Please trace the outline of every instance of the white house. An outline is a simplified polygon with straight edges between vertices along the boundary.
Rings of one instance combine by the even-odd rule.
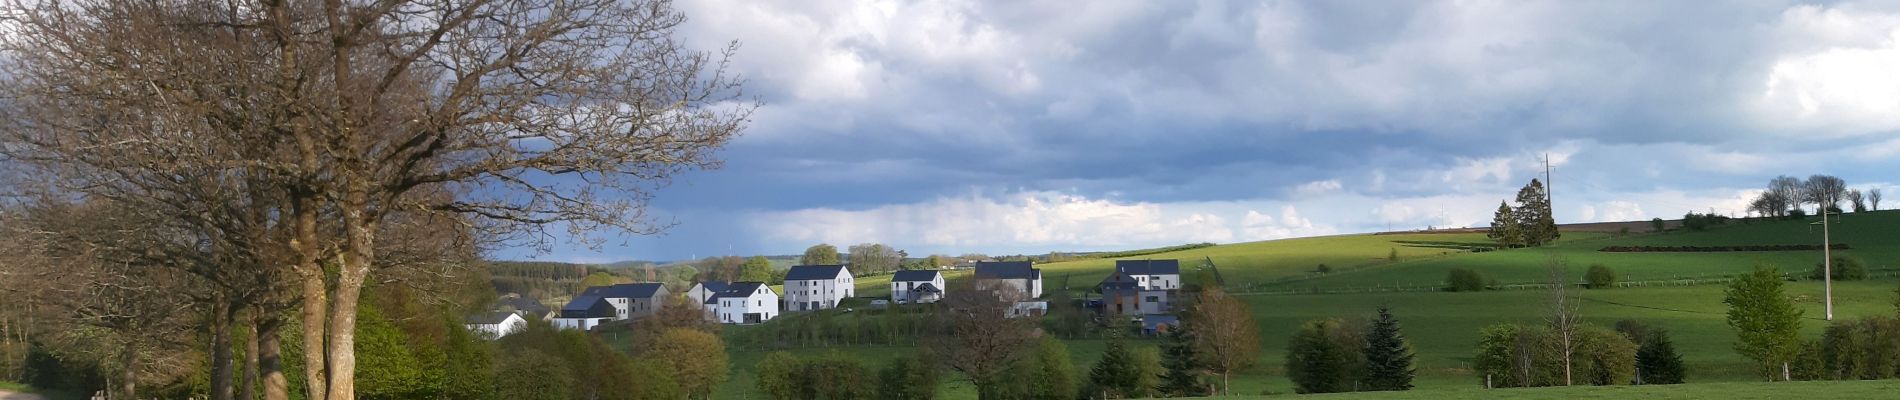
[[[735,282],[711,299],[718,317],[717,322],[732,324],[756,324],[771,320],[779,315],[779,302],[780,296],[767,285],[761,282]]]
[[[785,311],[808,311],[835,308],[841,300],[854,296],[854,280],[846,267],[841,265],[819,265],[817,266],[794,266],[788,271],[784,281],[784,298],[786,302]]]
[[[1032,267],[1030,262],[1021,261],[1019,262],[977,262],[975,268],[975,277],[979,288],[1010,288],[1020,292],[1027,298],[1040,298],[1043,293],[1040,270]]]
[[[1164,259],[1160,260],[1116,260],[1116,272],[1132,279],[1135,284],[1142,289],[1155,290],[1179,290],[1182,286],[1182,280],[1179,268],[1179,260],[1173,259]]]
[[[592,296],[604,299],[610,303],[615,309],[614,320],[638,319],[656,314],[664,303],[668,292],[662,283],[632,283],[606,286],[588,287],[579,296]]]
[[[692,300],[691,303],[701,306],[704,311],[704,316],[707,321],[718,321],[718,317],[716,313],[717,306],[712,302],[715,297],[726,290],[731,283],[723,281],[705,281],[696,283],[693,287],[686,292],[687,297]]]
[[[934,270],[901,270],[894,273],[891,284],[891,302],[901,304],[917,303],[922,304],[933,303],[942,299],[944,295],[945,282],[942,272]]]
[[[556,312],[538,300],[512,293],[499,297],[496,306],[490,311],[505,311],[519,314],[523,319],[550,320],[558,316]]]
[[[563,307],[558,316],[553,321],[555,327],[563,329],[571,329],[590,330],[604,322],[615,320],[617,313],[616,307],[606,299],[595,296],[582,295],[574,298]]]
[[[1005,311],[1006,318],[1030,317],[1040,317],[1048,313],[1048,302],[1044,301],[1020,301],[1013,304],[1010,308]]]
[[[467,317],[464,325],[471,331],[486,338],[497,339],[522,330],[526,328],[527,321],[515,312],[501,311],[487,312]]]

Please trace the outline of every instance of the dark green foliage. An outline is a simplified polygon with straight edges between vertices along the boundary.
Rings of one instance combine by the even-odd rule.
[[[363,302],[357,316],[355,351],[358,371],[363,371],[356,377],[357,395],[366,399],[393,399],[425,396],[431,383],[425,379],[424,365],[416,356],[403,331],[385,317],[380,309],[370,302]]]
[[[1679,354],[1674,347],[1666,331],[1658,329],[1649,329],[1642,335],[1644,339],[1636,355],[1636,366],[1637,382],[1641,384],[1682,384],[1686,377],[1686,369]]]
[[[1321,262],[1313,271],[1320,274],[1327,274],[1333,272],[1333,269],[1327,265]]]
[[[570,391],[576,384],[569,366],[560,358],[532,349],[525,349],[514,353],[504,359],[497,372],[494,391],[496,398],[503,399],[538,400],[567,400],[573,398]]]
[[[1688,212],[1683,219],[1683,227],[1692,231],[1702,231],[1715,226],[1726,225],[1729,221],[1729,217],[1717,214],[1700,214],[1693,212]]]
[[[1487,281],[1485,277],[1475,270],[1464,268],[1456,268],[1449,271],[1446,281],[1446,291],[1457,292],[1470,292],[1481,291],[1485,289],[1487,285]]]
[[[1801,381],[1809,381],[1826,379],[1826,367],[1823,343],[1819,340],[1801,341],[1795,345],[1795,351],[1788,365],[1790,380]]]
[[[1621,334],[1634,343],[1646,343],[1651,336],[1657,333],[1660,330],[1638,320],[1628,319],[1616,321],[1613,327],[1615,331]]]
[[[1033,354],[1019,361],[1015,367],[1017,371],[1009,375],[1020,378],[1015,381],[1021,384],[1021,388],[1017,389],[1023,399],[1046,400],[1059,400],[1073,398],[1077,392],[1077,375],[1066,346],[1063,342],[1052,337],[1044,336],[1039,341]]]
[[[1867,317],[1852,321],[1844,320],[1836,321],[1825,329],[1821,342],[1821,356],[1825,369],[1821,378],[1842,380],[1863,379],[1894,379],[1900,360],[1900,323],[1889,317]]]
[[[1545,187],[1540,181],[1534,179],[1517,194],[1516,202],[1521,205],[1512,211],[1522,232],[1523,246],[1536,247],[1556,241],[1561,235],[1556,226]]]
[[[447,333],[445,343],[445,364],[442,375],[444,380],[442,391],[444,397],[455,399],[492,399],[494,388],[492,383],[496,377],[495,372],[495,356],[492,344],[466,329],[463,325],[452,319],[445,319]]]
[[[1335,393],[1355,390],[1364,371],[1363,340],[1340,319],[1323,319],[1306,322],[1290,341],[1286,363],[1287,373],[1298,393]]]
[[[1592,325],[1579,326],[1573,335],[1573,341],[1577,347],[1572,356],[1572,369],[1575,376],[1588,384],[1602,386],[1629,383],[1633,377],[1636,360],[1637,345],[1615,331]]]
[[[1374,321],[1366,335],[1366,347],[1364,351],[1366,367],[1364,390],[1373,391],[1399,391],[1412,389],[1416,370],[1414,362],[1415,355],[1410,343],[1404,338],[1399,324],[1385,305],[1378,308],[1378,317]]]
[[[931,361],[918,357],[898,357],[892,359],[879,373],[878,398],[892,400],[929,400],[935,398],[941,381],[941,370]]]
[[[1168,331],[1162,346],[1162,365],[1166,371],[1160,379],[1161,383],[1157,390],[1161,395],[1168,397],[1197,397],[1209,394],[1209,386],[1201,379],[1206,373],[1206,367],[1201,363],[1189,330],[1177,327]]]
[[[1857,258],[1842,256],[1834,256],[1831,268],[1820,263],[1816,263],[1809,275],[1809,279],[1822,279],[1825,273],[1831,269],[1832,280],[1840,281],[1863,280],[1868,278],[1869,272],[1866,266]]]
[[[1524,231],[1517,218],[1513,209],[1508,202],[1501,201],[1500,206],[1495,213],[1487,237],[1496,241],[1504,247],[1521,247],[1524,243]]]
[[[802,380],[807,388],[803,391],[809,399],[846,400],[867,400],[875,397],[875,388],[872,381],[874,375],[858,358],[835,353],[808,361],[805,366]]]
[[[1601,289],[1612,288],[1618,280],[1617,274],[1610,268],[1601,264],[1593,264],[1587,270],[1585,276],[1585,282],[1587,287],[1591,289]]]
[[[1504,324],[1488,327],[1481,331],[1478,352],[1472,364],[1481,378],[1491,376],[1494,387],[1516,387],[1559,386],[1565,383],[1562,355],[1562,342],[1558,334],[1545,325],[1525,326]],[[1626,383],[1633,375],[1636,349],[1634,344],[1617,332],[1599,327],[1584,325],[1577,328],[1573,335],[1573,350],[1570,367],[1573,375],[1581,383],[1601,385]]]
[[[104,379],[97,365],[74,359],[63,359],[38,343],[30,343],[22,368],[22,382],[38,388],[62,390],[78,393],[90,393],[105,388]]]
[[[802,371],[804,366],[804,362],[791,354],[783,351],[768,353],[755,367],[756,389],[770,398],[777,399],[797,399],[801,397],[803,392]]]
[[[1773,267],[1759,266],[1752,272],[1743,275],[1731,283],[1725,291],[1724,303],[1728,305],[1727,320],[1739,337],[1735,345],[1738,352],[1756,362],[1766,376],[1785,376],[1781,373],[1802,349],[1798,338],[1802,312],[1783,292],[1783,278]]]
[[[1389,252],[1386,258],[1388,262],[1396,262],[1400,260],[1399,254],[1396,248],[1390,248]]]
[[[1663,232],[1666,228],[1666,221],[1661,218],[1654,218],[1650,221],[1652,232]]]
[[[1109,329],[1108,334],[1109,339],[1105,353],[1090,370],[1087,388],[1083,390],[1082,397],[1095,398],[1128,398],[1139,397],[1149,390],[1140,384],[1144,379],[1140,376],[1142,372],[1133,351],[1127,348],[1122,337],[1121,329]]]
[[[1041,320],[1045,330],[1061,338],[1070,339],[1080,338],[1088,333],[1091,322],[1089,313],[1078,301],[1074,300],[1070,292],[1061,288],[1067,287],[1067,275],[1062,280],[1063,284],[1058,286],[1048,294],[1048,303],[1049,308],[1047,316]]]

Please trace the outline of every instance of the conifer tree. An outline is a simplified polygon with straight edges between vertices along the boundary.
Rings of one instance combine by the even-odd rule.
[[[1121,336],[1121,329],[1108,329],[1109,340],[1104,355],[1092,368],[1089,374],[1088,392],[1083,393],[1086,398],[1125,398],[1142,391],[1137,387],[1144,379],[1139,378],[1139,369],[1131,351],[1127,349]]]
[[[1387,307],[1382,305],[1367,337],[1365,354],[1367,366],[1366,391],[1399,391],[1411,389],[1416,372],[1413,350],[1402,334],[1400,326]]]
[[[1523,245],[1533,247],[1553,242],[1560,236],[1555,223],[1547,193],[1541,181],[1534,179],[1520,191],[1516,199],[1521,206],[1515,209],[1514,215],[1522,233]]]
[[[1521,247],[1524,242],[1524,232],[1518,222],[1516,212],[1507,202],[1501,201],[1499,207],[1494,216],[1488,237],[1496,241],[1504,247]]]
[[[1686,373],[1680,354],[1675,350],[1672,343],[1668,338],[1666,331],[1654,330],[1649,334],[1636,355],[1637,378],[1639,384],[1683,384]]]
[[[1203,384],[1201,377],[1205,372],[1205,367],[1201,364],[1195,349],[1195,345],[1188,330],[1177,327],[1169,329],[1162,347],[1163,365],[1167,372],[1162,376],[1159,390],[1164,397],[1196,397],[1209,395],[1208,386]]]

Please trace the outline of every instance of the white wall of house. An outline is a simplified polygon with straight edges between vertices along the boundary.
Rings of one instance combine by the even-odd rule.
[[[850,276],[848,270],[840,268],[839,276],[831,279],[809,280],[787,280],[784,285],[785,311],[808,311],[834,308],[841,300],[854,296],[854,278]]]
[[[501,322],[496,324],[466,324],[467,328],[473,332],[484,337],[497,339],[522,330],[526,328],[526,320],[515,313],[508,313],[509,316]]]
[[[596,318],[556,318],[552,321],[555,327],[561,329],[569,329],[590,330],[602,323],[613,320],[613,318],[601,317]]]
[[[1006,318],[1029,317],[1039,317],[1048,313],[1048,303],[1045,301],[1019,301],[1006,311]]]
[[[1043,287],[1040,279],[998,279],[994,281],[1005,287],[1011,288],[1023,293],[1029,298],[1040,298],[1043,294]]]
[[[747,320],[747,314],[757,314],[756,322],[765,322],[777,317],[779,313],[779,296],[768,288],[761,286],[759,290],[746,297],[720,297],[715,304],[717,316],[716,321],[722,323],[737,324],[754,323]]]

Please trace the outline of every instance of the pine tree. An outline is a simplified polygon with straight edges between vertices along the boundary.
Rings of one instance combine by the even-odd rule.
[[[1124,346],[1120,329],[1110,329],[1107,348],[1103,356],[1091,369],[1089,376],[1089,391],[1084,394],[1087,398],[1123,398],[1141,391],[1136,387],[1142,379],[1138,376],[1139,369],[1131,351]]]
[[[1518,223],[1515,212],[1508,202],[1501,201],[1500,206],[1494,215],[1494,220],[1491,224],[1491,228],[1488,237],[1507,247],[1519,247],[1523,245],[1523,233],[1522,228]]]
[[[1397,391],[1408,390],[1413,387],[1412,381],[1416,374],[1413,350],[1402,334],[1400,326],[1391,313],[1388,307],[1381,305],[1378,310],[1378,319],[1374,321],[1367,338],[1365,354],[1367,366],[1366,391]]]
[[[1200,378],[1205,372],[1205,368],[1199,361],[1191,335],[1188,330],[1177,327],[1170,329],[1162,346],[1163,365],[1166,370],[1161,379],[1159,390],[1164,397],[1190,397],[1207,396],[1208,388]]]
[[[1680,354],[1675,350],[1665,331],[1655,330],[1649,334],[1637,353],[1636,357],[1638,379],[1641,384],[1683,384],[1686,373]]]
[[[1540,181],[1534,179],[1520,191],[1516,199],[1521,206],[1515,209],[1514,217],[1522,232],[1523,245],[1532,247],[1539,246],[1555,241],[1560,235],[1555,225],[1550,203],[1543,185]]]

